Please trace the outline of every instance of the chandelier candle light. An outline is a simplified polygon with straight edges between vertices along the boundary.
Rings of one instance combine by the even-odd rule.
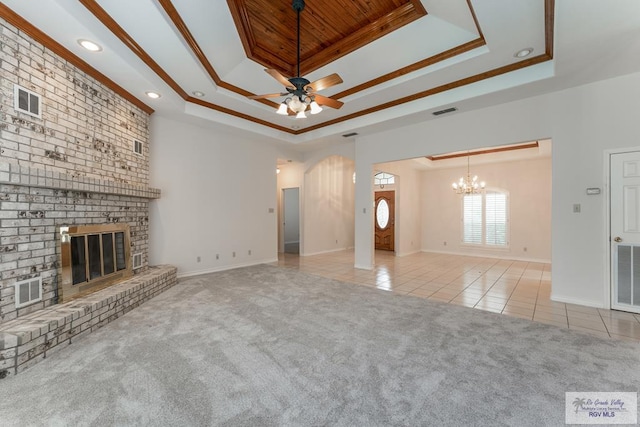
[[[479,192],[485,188],[485,181],[478,182],[478,178],[475,174],[472,178],[469,170],[469,160],[470,156],[467,154],[467,174],[466,179],[463,177],[460,178],[458,182],[454,182],[452,185],[453,190],[458,194],[473,194]]]

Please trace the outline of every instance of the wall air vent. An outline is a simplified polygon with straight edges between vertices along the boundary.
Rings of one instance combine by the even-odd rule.
[[[14,85],[14,108],[16,111],[24,113],[41,119],[41,95],[15,84]]]
[[[432,114],[435,116],[437,116],[457,111],[457,109],[456,107],[452,107],[450,108],[449,108],[433,112]]]
[[[352,132],[350,133],[344,134],[341,136],[345,137],[349,137],[356,136],[359,134],[356,132]]]
[[[139,155],[143,155],[143,144],[141,141],[135,140],[133,142],[133,152]]]
[[[42,277],[37,277],[15,283],[15,307],[20,308],[42,300]]]
[[[142,267],[142,253],[137,253],[133,255],[132,266],[132,267],[134,270],[139,268]]]

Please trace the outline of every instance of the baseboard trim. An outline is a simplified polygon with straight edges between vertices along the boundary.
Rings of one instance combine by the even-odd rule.
[[[350,249],[349,247],[342,247],[344,248],[339,248],[321,251],[309,253],[301,253],[300,256],[311,256],[318,255],[335,252],[344,251]]]
[[[461,256],[466,256],[486,258],[499,259],[505,259],[517,261],[521,261],[541,263],[551,263],[551,259],[543,259],[511,256],[511,254],[506,253],[503,255],[492,254],[474,253],[459,252],[455,251],[451,251],[429,250],[423,249],[419,252],[429,253],[433,253],[450,255]]]
[[[178,279],[192,277],[212,273],[234,269],[258,265],[263,264],[279,262],[277,258],[267,259],[238,264],[228,265],[207,269],[190,272],[182,273],[178,274],[177,277]]]
[[[550,297],[552,301],[564,303],[584,306],[603,309],[606,309],[605,305],[600,302],[588,300],[583,300],[570,297],[555,295],[552,293]]]

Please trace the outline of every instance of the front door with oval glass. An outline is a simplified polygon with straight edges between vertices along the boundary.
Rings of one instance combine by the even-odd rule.
[[[394,251],[395,207],[395,191],[380,191],[375,193],[375,250],[383,250]]]

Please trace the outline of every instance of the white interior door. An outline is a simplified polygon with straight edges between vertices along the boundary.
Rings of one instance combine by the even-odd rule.
[[[640,152],[610,154],[610,183],[611,187],[610,196],[611,239],[612,302],[611,306],[615,309],[640,313]]]

